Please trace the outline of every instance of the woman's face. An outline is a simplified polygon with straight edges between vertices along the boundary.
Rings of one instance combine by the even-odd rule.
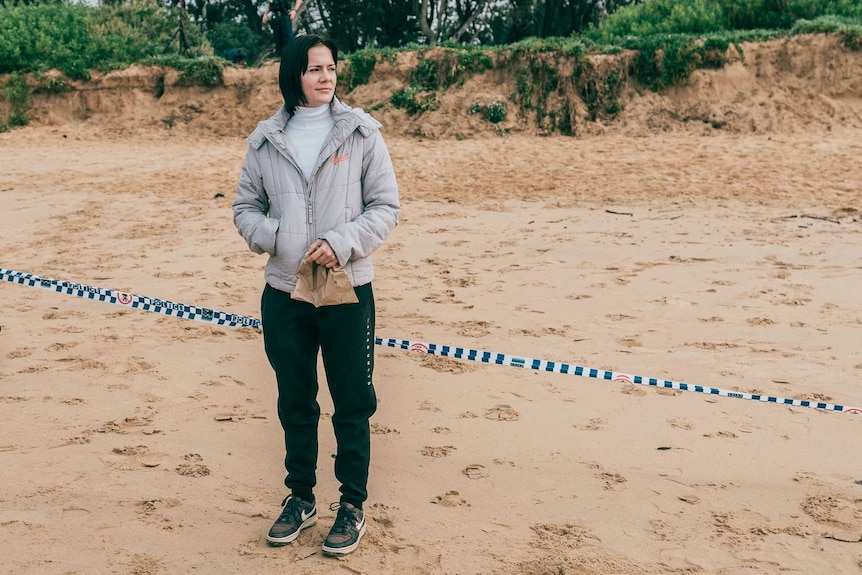
[[[306,107],[316,107],[329,104],[333,97],[336,85],[336,66],[329,48],[321,44],[308,49],[308,65],[302,77],[302,85],[303,93],[307,102]]]

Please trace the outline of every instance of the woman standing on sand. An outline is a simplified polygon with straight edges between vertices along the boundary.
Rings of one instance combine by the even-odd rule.
[[[284,482],[290,493],[282,503],[283,509],[266,537],[273,546],[295,541],[301,531],[317,522],[315,495],[319,419],[317,357],[321,352],[327,381],[335,409],[331,419],[337,443],[335,475],[341,485],[337,516],[322,548],[326,555],[345,555],[355,550],[366,530],[364,513],[370,457],[370,418],[378,405],[372,383],[375,311],[371,282],[374,274],[371,256],[397,225],[400,208],[398,188],[390,156],[379,130],[381,125],[368,114],[343,104],[335,97],[337,49],[333,42],[315,35],[303,35],[288,44],[280,65],[279,84],[285,104],[273,117],[261,122],[247,140],[249,145],[233,205],[234,223],[252,251],[269,255],[261,304],[265,351],[276,376],[278,388],[278,413],[285,437],[287,474]],[[317,306],[297,298],[297,278],[301,266],[323,266],[314,272],[347,272],[357,303]]]

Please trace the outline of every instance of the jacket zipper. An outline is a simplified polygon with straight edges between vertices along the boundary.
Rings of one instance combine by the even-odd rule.
[[[313,227],[314,223],[313,196],[313,186],[316,175],[326,162],[323,162],[311,176],[306,192],[306,214],[307,224],[309,228],[309,240],[315,236]],[[301,170],[295,162],[288,154],[283,144],[278,143],[276,148],[279,148],[281,154],[293,164],[295,168],[301,172]],[[335,149],[337,151],[338,147],[337,145]],[[326,141],[324,148],[326,147]]]

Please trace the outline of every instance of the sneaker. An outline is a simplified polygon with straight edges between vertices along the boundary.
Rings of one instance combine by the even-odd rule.
[[[349,503],[344,502],[331,504],[330,509],[338,512],[334,523],[323,545],[323,554],[334,556],[342,556],[353,552],[358,546],[361,539],[366,531],[366,523],[363,510],[356,507]]]
[[[271,544],[277,546],[284,545],[295,540],[303,529],[313,526],[317,520],[316,502],[304,500],[291,494],[282,501],[283,510],[267,534],[267,541]]]

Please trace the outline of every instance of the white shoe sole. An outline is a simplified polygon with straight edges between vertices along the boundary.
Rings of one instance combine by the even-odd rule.
[[[300,527],[292,534],[282,537],[274,537],[267,534],[266,538],[268,542],[276,546],[285,545],[297,539],[302,531],[303,530],[316,524],[317,520],[317,515],[315,514],[300,525]]]
[[[363,525],[355,542],[350,546],[334,548],[332,547],[327,547],[325,543],[322,548],[323,554],[330,556],[341,556],[349,554],[355,551],[366,531],[366,526]]]

